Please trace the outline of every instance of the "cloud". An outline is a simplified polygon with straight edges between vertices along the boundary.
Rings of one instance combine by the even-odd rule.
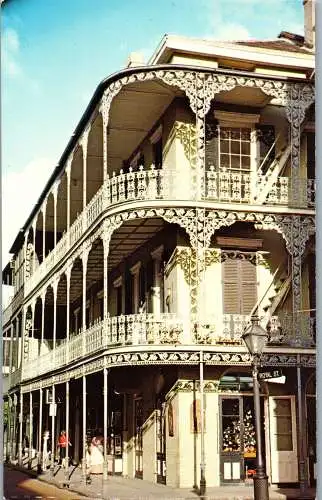
[[[3,267],[9,259],[9,251],[12,244],[20,229],[24,224],[32,209],[39,197],[45,184],[48,180],[53,169],[54,163],[52,159],[46,158],[39,158],[31,161],[20,171],[11,171],[10,168],[6,168],[3,174],[2,181],[2,255]]]
[[[269,0],[269,2],[262,2],[262,0],[199,0],[201,4],[202,17],[204,21],[204,28],[208,38],[219,40],[237,40],[253,38],[259,39],[269,39],[276,38],[279,32],[283,30],[290,31],[301,34],[303,30],[302,22],[303,14],[302,10],[298,6],[296,1]]]
[[[22,69],[19,63],[19,57],[20,43],[18,34],[15,30],[11,28],[7,28],[2,35],[2,49],[1,54],[2,66],[5,74],[13,78],[17,77],[22,75]]]

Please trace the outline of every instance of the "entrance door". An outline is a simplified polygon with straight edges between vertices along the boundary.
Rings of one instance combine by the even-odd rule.
[[[240,482],[252,477],[255,473],[256,461],[256,443],[253,396],[239,396],[221,396],[220,401],[221,435],[220,444],[221,466],[221,482],[228,483]],[[261,401],[262,413],[263,418],[263,401]],[[264,431],[261,438],[264,444]],[[264,429],[263,420],[262,418],[262,429]]]
[[[221,447],[220,451],[221,457],[221,474],[222,482],[240,482],[243,476],[244,464],[243,464],[242,441],[242,397],[221,396],[220,401],[221,429]]]
[[[135,399],[134,402],[134,411],[135,433],[135,478],[143,479],[143,440],[142,436],[143,414],[143,403],[142,399]]]
[[[269,401],[270,429],[271,455],[271,467],[272,483],[289,483],[298,481],[297,445],[296,436],[295,396],[270,396]]]

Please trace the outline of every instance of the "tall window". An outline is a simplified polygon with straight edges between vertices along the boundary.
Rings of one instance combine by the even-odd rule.
[[[250,314],[257,301],[257,279],[256,264],[245,255],[241,254],[241,258],[227,258],[223,263],[223,304],[224,314],[237,314],[246,315]]]
[[[244,171],[247,172],[251,169],[251,129],[247,128],[241,128],[219,127],[219,150],[220,168],[226,168],[233,171],[240,172]]]
[[[162,166],[162,136],[159,140],[152,145],[153,149],[153,161],[156,168],[161,168]]]

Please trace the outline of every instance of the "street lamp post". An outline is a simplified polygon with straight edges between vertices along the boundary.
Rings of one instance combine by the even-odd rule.
[[[262,353],[268,339],[268,334],[260,325],[258,316],[251,316],[251,325],[246,328],[242,336],[248,350],[252,357],[252,371],[253,381],[254,403],[255,420],[256,448],[256,473],[253,477],[254,487],[254,500],[269,500],[268,487],[268,477],[266,474],[263,458],[262,450],[261,429],[260,390],[259,392],[258,370]]]

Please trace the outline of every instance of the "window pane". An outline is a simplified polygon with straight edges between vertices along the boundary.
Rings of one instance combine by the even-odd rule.
[[[222,414],[228,416],[239,416],[239,400],[237,399],[223,399],[222,402]]]
[[[230,166],[230,156],[226,154],[222,154],[221,157],[221,164],[220,166],[225,168],[229,168]]]
[[[238,141],[232,141],[231,144],[231,153],[240,155],[240,142]]]
[[[286,434],[288,435],[277,435],[276,437],[277,447],[277,451],[293,451],[292,438],[291,434]]]
[[[240,129],[241,136],[241,140],[251,141],[250,140],[250,129],[242,128],[244,129]]]
[[[291,435],[291,427],[292,429],[291,422],[291,417],[283,417],[279,416],[276,420],[276,430],[278,434],[286,434],[290,433]]]
[[[231,158],[231,168],[234,169],[240,169],[240,156],[232,155]]]
[[[245,155],[250,155],[250,143],[248,142],[241,142],[241,153]]]
[[[229,153],[229,142],[226,140],[222,140],[220,144],[221,152],[222,153]]]

